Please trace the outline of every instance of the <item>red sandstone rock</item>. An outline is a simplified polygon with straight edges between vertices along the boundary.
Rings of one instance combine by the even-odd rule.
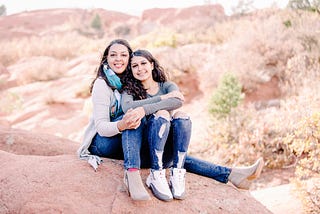
[[[96,172],[89,166],[87,162],[80,160],[74,155],[39,156],[31,155],[16,155],[8,152],[0,151],[0,165],[1,169],[0,180],[0,213],[160,213],[176,212],[179,213],[238,213],[255,214],[259,213],[264,214],[271,213],[245,191],[240,191],[229,185],[222,184],[218,183],[211,179],[188,173],[186,187],[188,197],[184,200],[175,200],[171,202],[164,202],[152,197],[152,200],[145,202],[135,202],[130,199],[123,185],[123,174],[122,161],[117,161],[106,159]],[[143,181],[147,178],[148,170],[144,169],[142,172]]]

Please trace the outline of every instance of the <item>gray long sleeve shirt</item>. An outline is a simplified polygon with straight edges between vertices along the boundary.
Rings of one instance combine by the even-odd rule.
[[[159,83],[159,92],[154,95],[147,95],[148,97],[147,99],[139,100],[133,100],[133,96],[128,94],[125,92],[122,93],[121,104],[123,111],[126,112],[131,108],[133,109],[139,107],[143,107],[147,116],[148,115],[155,113],[159,110],[166,110],[171,111],[176,109],[182,106],[183,102],[183,101],[177,98],[172,98],[161,100],[160,96],[163,95],[167,94],[173,91],[179,90],[178,86],[174,83],[169,81],[163,83]]]

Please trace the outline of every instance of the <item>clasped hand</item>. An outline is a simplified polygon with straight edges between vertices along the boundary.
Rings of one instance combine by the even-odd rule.
[[[121,121],[119,121],[119,123],[118,127],[120,131],[122,131],[126,129],[135,129],[139,127],[141,123],[141,119],[145,116],[145,112],[143,108],[141,107],[140,107],[133,109],[129,109],[124,115]]]

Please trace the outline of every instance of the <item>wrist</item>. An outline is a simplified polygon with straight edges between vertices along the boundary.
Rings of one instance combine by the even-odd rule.
[[[141,114],[142,112],[141,118],[145,116],[146,114],[144,107],[141,107]]]
[[[119,132],[122,132],[124,129],[122,120],[120,120],[119,122],[118,120],[117,127]]]

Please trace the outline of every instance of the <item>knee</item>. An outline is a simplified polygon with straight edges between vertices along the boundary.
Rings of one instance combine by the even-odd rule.
[[[170,113],[168,111],[164,110],[159,110],[159,111],[155,113],[156,118],[157,117],[161,117],[169,121],[170,121]]]
[[[180,111],[178,111],[174,113],[173,118],[175,119],[179,118],[184,119],[189,119],[189,115],[187,113]]]

